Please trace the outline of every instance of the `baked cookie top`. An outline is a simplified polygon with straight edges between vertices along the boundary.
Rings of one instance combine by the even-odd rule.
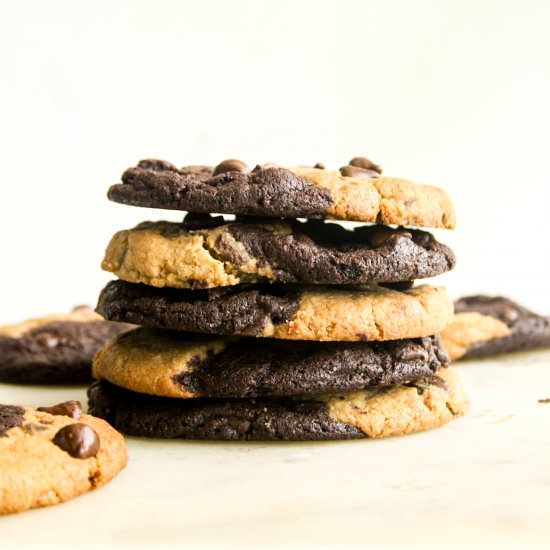
[[[445,347],[453,360],[490,356],[504,353],[550,347],[550,317],[542,316],[505,297],[495,296],[474,295],[462,298],[455,302],[455,314],[452,323],[442,331],[442,335]]]
[[[247,397],[310,394],[341,390],[361,389],[368,386],[385,386],[432,376],[438,369],[447,365],[449,359],[438,336],[387,342],[332,342],[290,341],[269,339],[219,337],[141,328],[116,337],[99,351],[94,359],[93,377],[136,392],[168,397],[186,398],[205,397]]]
[[[356,157],[339,170],[328,170],[317,166],[286,168],[272,165],[256,166],[252,171],[240,160],[225,160],[215,167],[203,166],[187,166],[179,169],[169,162],[157,160],[144,160],[124,172],[121,183],[111,186],[107,194],[112,201],[135,206],[180,210],[198,213],[220,213],[289,218],[324,218],[420,227],[455,228],[455,212],[449,196],[439,188],[381,175],[381,169],[366,158]]]
[[[228,440],[293,440],[298,441],[351,439],[400,435],[438,427],[467,411],[468,401],[461,383],[453,371],[445,367],[429,379],[408,383],[341,393],[333,393],[307,397],[228,399],[173,399],[130,392],[103,381],[94,383],[88,390],[90,411],[106,420],[128,435],[151,437]]]
[[[86,383],[91,381],[91,362],[94,354],[111,338],[133,327],[122,323],[108,322],[87,306],[80,306],[67,313],[55,314],[0,327],[0,382],[6,382],[36,384],[63,384]]]
[[[97,311],[107,319],[158,328],[225,335],[256,336],[296,340],[341,341],[379,341],[430,336],[442,330],[452,319],[453,305],[443,288],[424,285],[400,291],[373,284],[347,289],[320,286],[284,285],[239,285],[209,290],[162,289],[118,280],[109,282],[100,294]]]
[[[126,464],[127,458],[123,437],[103,420],[81,413],[80,402],[70,401],[55,406],[36,409],[9,405],[0,405],[0,514],[18,512],[30,508],[56,504],[100,486],[112,479]]]

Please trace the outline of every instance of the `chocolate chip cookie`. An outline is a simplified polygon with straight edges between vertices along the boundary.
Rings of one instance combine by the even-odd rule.
[[[66,314],[58,314],[0,327],[0,382],[32,384],[68,384],[87,383],[92,381],[91,366],[93,355],[111,338],[133,327],[125,324],[105,321],[90,308],[81,306]]]
[[[244,162],[234,160],[224,161],[215,167],[201,166],[187,166],[179,169],[169,162],[157,160],[145,160],[124,172],[121,183],[109,188],[108,197],[113,201],[129,205],[204,213],[224,213],[270,217],[335,219],[421,227],[455,228],[455,214],[449,195],[439,188],[381,175],[379,167],[364,158],[355,158],[339,170],[328,170],[317,167],[284,168],[271,165],[258,166],[250,171]]]
[[[409,383],[342,393],[334,393],[305,397],[231,399],[174,399],[131,392],[103,381],[94,383],[88,391],[90,412],[104,418],[118,429],[130,435],[148,437],[226,440],[292,440],[296,441],[354,439],[406,434],[437,427],[466,412],[468,403],[461,384],[454,372],[449,369],[441,369],[436,376]]]
[[[116,232],[107,248],[102,267],[126,281],[161,287],[186,288],[210,288],[245,283],[268,282],[320,284],[362,284],[372,282],[396,282],[434,276],[454,268],[455,256],[449,248],[439,243],[427,232],[409,229],[393,229],[384,225],[362,226],[350,231],[335,223],[315,222],[225,223],[222,216],[217,219],[206,216],[202,228],[196,216],[189,216],[191,220],[182,224],[165,222],[145,222],[132,229]]]
[[[379,341],[430,336],[442,330],[452,319],[453,305],[443,288],[424,285],[401,291],[373,284],[362,286],[353,290],[330,287],[290,285],[239,285],[210,290],[162,289],[118,280],[109,282],[100,295],[97,310],[106,319],[157,328],[223,335],[257,336],[296,340],[340,341]]]
[[[80,405],[76,400],[52,406],[35,409],[20,406],[0,405],[0,514],[18,512],[31,508],[56,504],[101,486],[109,481],[126,465],[127,457],[123,437],[103,420],[86,414],[81,414]]]
[[[153,329],[140,328],[121,335],[109,342],[94,358],[93,373],[95,377],[132,391],[167,397],[191,398],[200,397],[246,397],[312,394],[333,391],[362,389],[369,386],[385,386],[433,376],[438,369],[447,366],[449,359],[438,336],[385,342],[317,342],[305,341],[291,342],[283,340],[247,338],[227,338],[188,333],[161,331]]]
[[[453,360],[483,357],[518,351],[526,351],[541,348],[550,347],[550,318],[535,313],[507,298],[500,296],[494,297],[479,295],[462,298],[455,302],[455,315],[451,324],[441,332],[445,347]]]

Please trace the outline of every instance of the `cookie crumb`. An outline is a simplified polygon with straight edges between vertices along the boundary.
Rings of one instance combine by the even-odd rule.
[[[540,399],[539,398],[538,403],[550,403],[550,398],[542,398],[544,399]]]

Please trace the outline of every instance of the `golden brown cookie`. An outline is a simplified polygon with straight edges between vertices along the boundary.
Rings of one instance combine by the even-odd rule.
[[[338,224],[318,222],[225,223],[223,219],[206,217],[202,220],[186,221],[182,223],[158,222],[145,222],[132,229],[116,232],[107,247],[102,267],[126,281],[161,287],[186,288],[209,288],[254,282],[272,282],[322,284],[363,284],[373,282],[389,282],[408,281],[437,275],[453,268],[455,261],[454,255],[449,248],[439,243],[428,233],[419,230],[391,228],[379,225],[359,227],[348,231]]]
[[[352,439],[400,435],[438,427],[458,416],[465,414],[468,408],[468,401],[462,385],[453,371],[444,367],[432,378],[407,384],[306,397],[231,399],[176,399],[135,393],[119,388],[104,381],[94,383],[89,390],[89,407],[94,414],[104,418],[125,433],[136,436],[170,438],[233,440],[293,440],[298,441]]]
[[[105,288],[99,297],[98,311],[107,319],[157,328],[226,335],[257,336],[297,340],[340,341],[379,341],[430,336],[442,330],[452,319],[453,305],[443,288],[424,285],[400,291],[373,284],[350,290],[325,286],[273,285],[239,285],[222,289],[206,290],[163,289],[120,281],[112,281]]]
[[[105,421],[80,412],[80,403],[71,401],[41,410],[16,406],[0,405],[0,514],[19,512],[29,508],[45,506],[59,503],[98,487],[108,482],[126,465],[127,456],[123,437]]]
[[[234,160],[224,161],[215,167],[189,166],[178,169],[172,163],[156,160],[145,160],[123,174],[121,184],[112,185],[107,194],[111,200],[129,205],[204,213],[211,212],[269,217],[302,218],[324,218],[423,227],[455,228],[455,214],[451,200],[443,190],[433,186],[417,184],[408,180],[380,175],[381,169],[366,159],[357,158],[339,170],[306,167],[284,168],[272,165],[258,166],[251,171],[243,162]]]

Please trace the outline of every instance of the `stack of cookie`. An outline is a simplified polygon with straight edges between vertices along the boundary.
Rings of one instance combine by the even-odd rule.
[[[101,293],[97,310],[108,320],[142,325],[112,340],[94,358],[94,375],[98,379],[89,390],[89,411],[127,434],[152,437],[239,440],[308,440],[361,438],[402,434],[436,427],[465,412],[467,400],[455,374],[447,367],[449,359],[437,334],[452,320],[453,305],[443,289],[427,285],[413,286],[414,280],[440,274],[454,267],[454,253],[427,232],[402,226],[453,228],[455,220],[451,201],[441,189],[381,175],[381,169],[366,158],[355,158],[337,172],[321,166],[292,168],[266,165],[249,170],[242,161],[226,160],[215,167],[191,166],[180,169],[165,161],[147,160],[125,172],[121,183],[110,188],[109,199],[128,205],[189,211],[182,223],[146,222],[115,234],[107,248],[102,267],[118,276]],[[350,230],[328,219],[369,223]]]

